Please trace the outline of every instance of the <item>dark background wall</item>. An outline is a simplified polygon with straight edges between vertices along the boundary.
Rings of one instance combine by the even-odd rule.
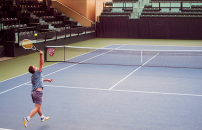
[[[126,19],[113,18],[109,19],[101,19],[99,23],[98,21],[96,26],[97,32],[97,37],[104,38],[132,38],[153,39],[202,39],[202,19],[198,18],[153,18],[133,19]]]

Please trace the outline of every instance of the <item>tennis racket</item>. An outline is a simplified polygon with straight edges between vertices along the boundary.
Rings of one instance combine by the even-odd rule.
[[[29,39],[24,39],[21,44],[24,49],[30,49],[35,50],[39,52],[39,50],[33,45],[32,41],[28,40]]]

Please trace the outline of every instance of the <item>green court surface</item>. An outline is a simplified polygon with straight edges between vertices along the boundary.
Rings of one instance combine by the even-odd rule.
[[[202,46],[202,40],[177,40],[157,39],[123,39],[103,38],[95,38],[97,39],[93,39],[76,43],[70,44],[67,45],[69,46],[88,47],[93,47],[100,48],[114,44],[127,45],[153,45],[172,46]],[[13,58],[13,59],[2,61],[0,63],[0,82],[17,76],[24,74],[28,72],[28,67],[31,65],[38,66],[39,63],[38,58],[39,60],[39,56],[37,52],[35,52],[32,54],[26,55],[18,57]],[[53,62],[45,62],[44,65],[44,67],[50,65],[55,63]],[[71,58],[71,57],[72,56],[68,57]]]

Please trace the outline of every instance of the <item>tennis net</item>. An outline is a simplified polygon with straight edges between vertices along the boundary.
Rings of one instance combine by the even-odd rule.
[[[45,53],[44,58],[46,62],[63,62],[81,64],[88,64],[109,65],[113,65],[132,66],[136,66],[157,67],[161,67],[182,68],[193,68],[202,69],[202,50],[145,50],[125,49],[103,48],[78,47],[68,46],[46,46],[45,49]]]

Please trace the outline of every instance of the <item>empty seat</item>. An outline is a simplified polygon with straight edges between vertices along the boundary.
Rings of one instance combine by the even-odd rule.
[[[160,8],[144,8],[143,10],[144,12],[148,11],[146,12],[151,11],[157,11],[157,12],[161,10]]]
[[[131,13],[127,12],[102,12],[101,15],[129,15],[129,17]]]
[[[114,3],[119,3],[128,2],[133,3],[138,2],[138,0],[113,0]]]
[[[113,3],[111,2],[107,2],[106,1],[105,6],[113,6]]]
[[[103,12],[111,12],[112,10],[112,8],[110,7],[104,7]]]
[[[130,17],[127,15],[100,15],[99,18],[99,20],[106,19],[118,18],[123,19],[128,19]]]
[[[133,8],[131,7],[128,7],[121,9],[125,12],[132,12],[133,10]]]

